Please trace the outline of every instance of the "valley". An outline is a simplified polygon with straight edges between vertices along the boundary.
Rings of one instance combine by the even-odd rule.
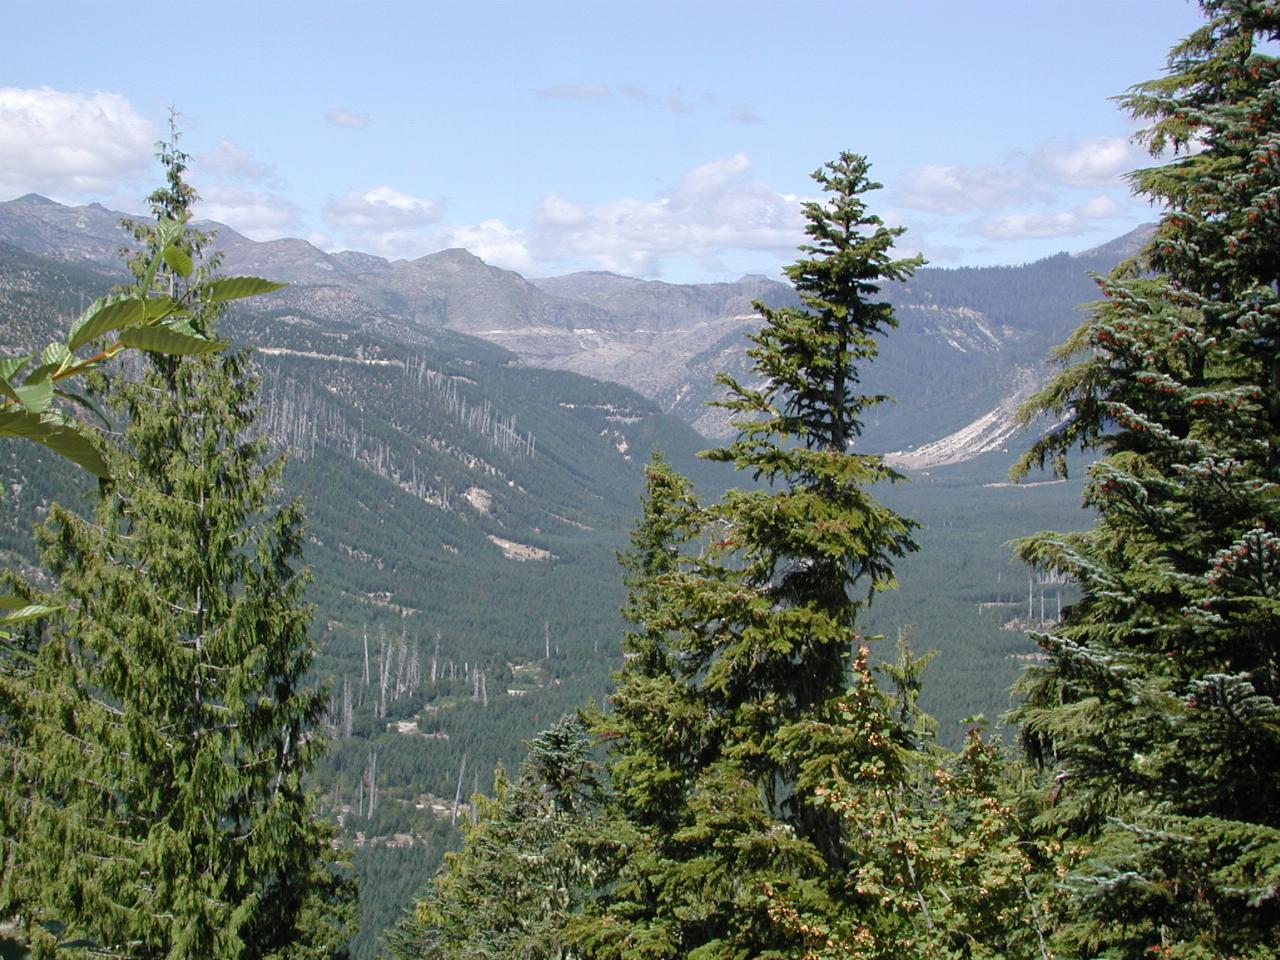
[[[495,766],[516,769],[529,736],[589,701],[605,702],[621,659],[623,585],[616,561],[638,509],[644,464],[657,448],[708,497],[749,480],[696,455],[730,430],[720,410],[708,409],[715,372],[743,373],[745,334],[757,324],[752,299],[783,307],[795,301],[788,286],[763,277],[689,287],[595,273],[528,281],[458,250],[395,263],[360,254],[325,254],[301,240],[256,244],[219,225],[224,269],[289,280],[291,286],[227,317],[222,333],[254,351],[262,379],[263,427],[289,460],[283,494],[304,498],[315,632],[322,638],[316,678],[329,685],[331,751],[314,784],[352,849],[365,886],[358,956],[372,956],[379,932],[396,917],[451,844],[471,793],[488,790]],[[875,411],[858,446],[887,452],[908,479],[876,494],[921,524],[919,551],[899,566],[900,588],[873,604],[866,629],[889,640],[906,631],[918,649],[939,651],[925,685],[924,703],[941,721],[943,742],[958,743],[964,716],[1002,713],[1010,683],[1034,649],[1015,613],[1060,602],[1060,587],[1031,583],[1005,544],[1042,528],[1083,528],[1079,480],[1040,487],[1002,485],[1009,465],[1028,441],[1010,426],[1013,408],[1045,375],[1041,357],[1080,319],[1076,308],[1095,290],[1086,273],[1108,269],[1118,254],[1096,251],[1017,267],[921,272],[905,289],[888,291],[901,322],[864,385],[895,398]],[[9,345],[39,344],[117,276],[118,215],[98,207],[68,208],[32,197],[0,204],[0,306]],[[7,487],[0,541],[8,567],[34,569],[29,527],[52,501],[82,502],[88,484],[45,453],[13,443],[4,451]]]

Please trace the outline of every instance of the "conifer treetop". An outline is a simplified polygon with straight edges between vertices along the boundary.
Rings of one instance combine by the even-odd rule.
[[[798,453],[789,456],[778,442],[782,437],[796,440],[804,450],[844,453],[862,430],[862,412],[887,398],[859,394],[860,364],[874,359],[879,353],[878,338],[897,324],[890,304],[874,299],[884,282],[903,281],[925,262],[922,257],[895,258],[894,245],[906,228],[886,227],[879,216],[869,213],[863,195],[882,186],[868,177],[869,163],[864,156],[845,151],[811,175],[828,196],[824,201],[807,201],[802,208],[810,243],[800,246],[802,257],[785,269],[805,307],[774,309],[758,301],[754,305],[765,321],[761,331],[748,336],[753,345],[747,352],[763,385],[751,389],[725,373],[716,380],[728,388],[726,398],[716,403],[736,415],[734,424],[741,432],[737,444],[707,454],[712,459],[733,461],[738,467],[774,479],[780,475],[799,476],[820,468],[817,462]],[[860,483],[872,478],[861,475],[850,479]]]

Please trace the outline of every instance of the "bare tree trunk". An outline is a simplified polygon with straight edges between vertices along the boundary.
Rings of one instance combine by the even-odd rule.
[[[395,689],[395,698],[397,699],[402,696],[406,689],[405,680],[405,672],[407,668],[408,655],[406,634],[404,625],[402,620],[402,630],[398,644]]]
[[[452,811],[451,824],[456,826],[459,807],[461,799],[461,794],[467,756],[464,752],[460,765],[458,780]]]
[[[364,660],[363,683],[367,687],[370,681],[369,660],[369,654],[367,630],[367,624],[363,631],[364,651]]]
[[[349,678],[344,676],[343,683],[342,724],[342,737],[348,738],[352,735],[353,717],[350,684]]]
[[[386,693],[390,672],[390,664],[386,655],[386,646],[385,629],[380,628],[379,646],[380,680],[379,710],[378,715],[381,719],[386,717]]]

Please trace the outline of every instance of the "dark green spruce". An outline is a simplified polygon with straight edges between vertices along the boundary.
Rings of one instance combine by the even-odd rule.
[[[891,249],[899,234],[868,212],[862,195],[873,188],[865,158],[845,153],[814,175],[828,198],[804,206],[811,242],[788,271],[804,307],[776,310],[759,303],[765,326],[751,338],[752,384],[721,377],[738,432],[735,442],[705,455],[749,473],[755,487],[730,491],[718,504],[698,505],[687,485],[660,461],[650,464],[645,512],[633,538],[629,636],[613,712],[596,722],[611,741],[611,772],[623,815],[638,831],[615,885],[584,932],[583,944],[593,956],[726,958],[799,955],[812,948],[814,932],[840,915],[848,853],[842,816],[806,783],[802,771],[816,762],[813,738],[794,735],[800,725],[839,723],[840,699],[851,683],[871,682],[850,672],[859,642],[857,616],[875,592],[893,586],[893,560],[912,548],[912,524],[881,505],[867,488],[897,477],[877,456],[853,452],[865,410],[882,399],[859,392],[860,366],[878,354],[877,338],[895,325],[891,309],[876,298],[882,284],[906,278],[921,261],[895,258]],[[892,726],[878,696],[870,706]]]
[[[1086,498],[1099,514],[1095,528],[1083,534],[1042,534],[1021,544],[1025,558],[1076,579],[1084,593],[1057,630],[1038,638],[1049,660],[1026,675],[1016,716],[1031,755],[1055,776],[1053,819],[1066,834],[1089,843],[1091,858],[1068,877],[1070,916],[1057,941],[1066,956],[1275,957],[1280,937],[1280,481],[1280,63],[1273,53],[1280,31],[1280,10],[1272,3],[1202,0],[1206,23],[1171,52],[1166,76],[1137,86],[1120,100],[1148,126],[1141,137],[1166,163],[1131,175],[1136,189],[1166,211],[1152,242],[1135,263],[1100,281],[1105,298],[1060,352],[1066,367],[1026,412],[1066,415],[1061,425],[1031,451],[1022,468],[1057,460],[1074,444],[1103,451],[1087,478]]]

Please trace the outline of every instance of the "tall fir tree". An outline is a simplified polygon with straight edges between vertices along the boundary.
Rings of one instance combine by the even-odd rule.
[[[779,921],[781,916],[832,917],[846,868],[842,817],[801,784],[801,767],[816,760],[807,741],[788,735],[801,723],[836,721],[857,640],[857,615],[875,592],[893,585],[892,561],[912,548],[912,523],[879,504],[867,487],[897,478],[878,456],[852,452],[866,409],[883,399],[859,392],[860,365],[878,354],[877,338],[895,325],[891,307],[875,298],[882,283],[904,279],[923,261],[893,257],[893,245],[903,230],[887,227],[865,207],[863,195],[874,188],[865,158],[846,152],[813,175],[828,197],[803,207],[811,243],[788,272],[804,307],[777,311],[757,303],[765,322],[748,351],[759,388],[721,377],[738,432],[736,442],[705,454],[764,481],[750,490],[731,490],[718,504],[698,505],[684,480],[659,461],[650,465],[644,516],[632,538],[628,652],[611,713],[597,722],[612,742],[611,770],[624,817],[637,828],[632,847],[585,940],[594,956],[727,958],[800,955],[810,948],[805,930]]]
[[[847,151],[812,175],[828,198],[802,205],[811,244],[801,245],[802,258],[785,269],[804,307],[775,309],[756,303],[765,321],[747,352],[761,386],[748,387],[723,374],[718,379],[729,395],[718,403],[732,413],[739,437],[730,445],[706,452],[708,459],[728,463],[768,486],[733,491],[708,511],[707,526],[720,532],[710,540],[708,555],[727,570],[716,591],[693,599],[719,631],[698,652],[703,688],[731,719],[735,753],[767,794],[772,809],[787,812],[802,834],[821,844],[828,824],[810,823],[811,808],[801,798],[780,796],[796,784],[796,759],[777,743],[777,730],[826,707],[846,686],[857,633],[857,617],[876,592],[895,586],[893,562],[916,547],[910,535],[917,524],[890,511],[868,489],[875,484],[902,479],[879,455],[853,452],[865,412],[888,398],[860,393],[860,366],[879,355],[878,339],[897,325],[891,306],[877,297],[883,283],[904,281],[924,260],[894,257],[894,245],[906,228],[890,228],[867,209],[864,194],[882,187],[868,177],[869,162]]]
[[[1070,877],[1072,915],[1059,940],[1068,953],[1120,957],[1271,957],[1280,941],[1280,499],[1280,63],[1271,53],[1280,34],[1280,9],[1268,1],[1202,0],[1207,23],[1171,51],[1167,76],[1134,87],[1121,101],[1149,126],[1141,135],[1156,156],[1172,151],[1171,162],[1132,174],[1134,186],[1165,210],[1153,241],[1138,259],[1100,282],[1105,298],[1059,353],[1066,369],[1025,410],[1028,418],[1047,412],[1065,419],[1031,450],[1020,469],[1049,462],[1065,471],[1063,454],[1076,443],[1105,454],[1090,470],[1085,498],[1099,512],[1096,528],[1081,535],[1040,534],[1021,545],[1025,558],[1074,577],[1084,594],[1053,633],[1037,637],[1049,658],[1021,681],[1022,702],[1015,712],[1029,750],[1057,779],[1053,817],[1065,830],[1092,843],[1094,858]]]
[[[103,485],[92,521],[56,506],[39,532],[61,615],[52,620],[25,669],[0,678],[11,735],[5,741],[7,777],[0,801],[7,845],[0,896],[5,912],[21,913],[36,957],[83,949],[98,955],[140,958],[327,958],[343,955],[352,909],[352,889],[335,862],[330,829],[316,817],[303,782],[325,746],[317,724],[327,701],[306,677],[315,651],[303,592],[301,504],[276,505],[283,461],[266,459],[267,439],[255,425],[258,386],[244,353],[228,353],[196,358],[155,357],[137,378],[114,381],[107,400],[126,425],[108,455],[112,481]],[[168,184],[150,198],[156,217],[186,221],[195,195],[183,178],[187,157],[171,142],[160,146]],[[157,289],[171,295],[208,278],[198,264],[206,238],[191,234],[153,278]],[[190,330],[210,334],[216,326],[216,305],[190,317]],[[157,232],[140,226],[134,236],[153,246]]]

